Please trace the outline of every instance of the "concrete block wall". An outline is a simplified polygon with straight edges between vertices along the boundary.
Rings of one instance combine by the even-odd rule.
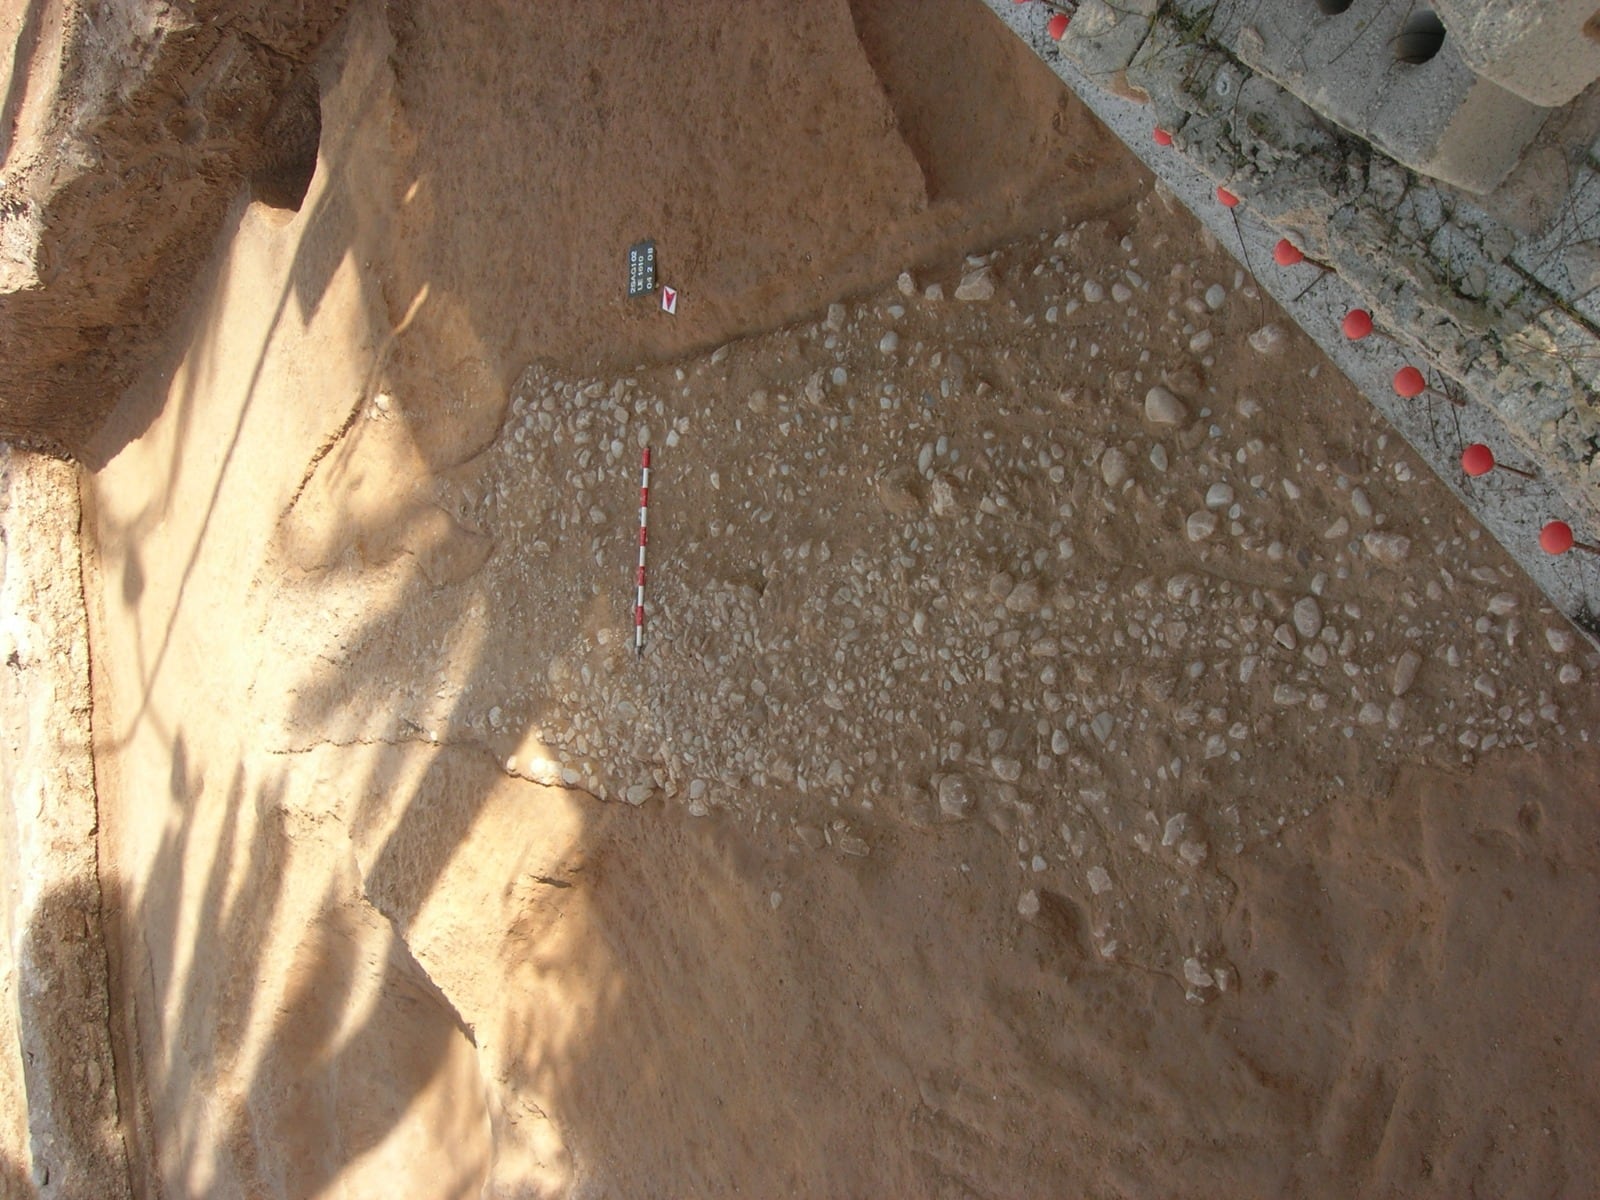
[[[1180,44],[1212,43],[1292,94],[1324,118],[1369,141],[1412,169],[1473,193],[1488,192],[1506,180],[1555,107],[1568,103],[1600,75],[1600,16],[1587,0],[1438,0],[1436,11],[1408,0],[1350,0],[1344,11],[1328,13],[1309,0],[1263,0],[1247,5],[1214,0],[1084,0],[1063,42],[1063,50],[1090,79],[1108,79],[1131,64],[1161,13]],[[1414,22],[1437,18],[1445,34],[1435,53],[1422,62],[1401,61],[1400,50],[1414,45],[1405,35]]]
[[[1600,595],[1578,553],[1551,559],[1537,545],[1540,525],[1557,517],[1571,524],[1581,541],[1600,545],[1600,289],[1600,99],[1591,94],[1547,117],[1508,181],[1483,195],[1469,194],[1421,174],[1331,121],[1225,46],[1199,35],[1177,0],[1150,12],[1113,0],[1115,21],[1099,15],[1079,37],[1073,30],[1099,0],[1085,0],[1060,44],[1046,34],[1047,4],[987,1],[1242,261],[1382,412],[1577,626],[1600,637]],[[1537,464],[1540,479],[1518,488],[1492,488],[1462,475],[1459,438],[1489,442],[1503,461]],[[1446,391],[1465,402],[1463,409],[1446,404],[1450,437],[1440,438],[1437,413],[1393,393],[1392,374],[1405,362],[1424,370],[1434,399]],[[1309,267],[1285,270],[1272,263],[1272,246],[1284,235],[1332,272],[1305,296]],[[1345,310],[1367,307],[1386,338],[1351,344],[1338,331]],[[1223,209],[1214,196],[1221,183],[1242,198],[1238,209]],[[1173,145],[1161,147],[1150,136],[1157,125],[1173,133]]]

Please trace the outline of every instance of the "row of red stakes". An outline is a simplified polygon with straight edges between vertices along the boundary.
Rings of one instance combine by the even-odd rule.
[[[1461,456],[1462,469],[1469,477],[1480,477],[1498,468],[1528,479],[1537,478],[1534,473],[1497,462],[1490,447],[1482,443],[1475,443],[1466,447]],[[1571,526],[1561,520],[1551,520],[1544,525],[1540,534],[1540,546],[1547,554],[1559,556],[1575,548],[1600,555],[1600,547],[1576,541]],[[1417,367],[1407,364],[1395,373],[1392,384],[1397,395],[1406,399],[1416,398],[1426,390],[1426,378]],[[1360,340],[1375,332],[1371,313],[1359,307],[1348,311],[1342,323],[1342,332],[1350,341]],[[1326,272],[1329,268],[1306,257],[1288,238],[1281,238],[1274,247],[1273,258],[1278,265],[1288,267],[1307,262]],[[1225,207],[1231,209],[1239,205],[1240,198],[1225,186],[1216,188],[1216,199]],[[1173,145],[1173,134],[1157,125],[1153,130],[1153,139],[1163,147]]]

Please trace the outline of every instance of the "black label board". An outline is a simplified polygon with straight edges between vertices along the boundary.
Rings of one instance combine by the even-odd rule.
[[[634,297],[648,294],[656,290],[656,260],[655,243],[651,241],[644,241],[630,246],[628,252],[628,285],[627,296]]]

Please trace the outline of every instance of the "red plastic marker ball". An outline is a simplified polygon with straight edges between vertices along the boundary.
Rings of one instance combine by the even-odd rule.
[[[1051,17],[1047,25],[1047,32],[1052,39],[1058,41],[1063,38],[1070,24],[1071,18],[1069,14],[1059,13]]]
[[[1344,335],[1351,340],[1359,340],[1371,334],[1373,330],[1373,322],[1370,314],[1366,310],[1357,308],[1349,311],[1343,321],[1342,328]]]
[[[1496,464],[1492,450],[1486,444],[1475,443],[1466,447],[1461,456],[1462,469],[1468,476],[1479,477],[1493,470]]]
[[[1409,399],[1421,395],[1426,388],[1426,381],[1421,371],[1413,366],[1406,366],[1397,371],[1393,380],[1394,391],[1401,397]]]
[[[1153,129],[1153,138],[1156,143],[1162,146],[1171,146],[1174,140],[1172,133],[1161,127],[1158,126]]]
[[[1304,260],[1304,254],[1286,238],[1278,240],[1274,248],[1273,255],[1276,263],[1281,266],[1289,266],[1298,264]]]
[[[1232,208],[1239,204],[1239,197],[1223,186],[1216,189],[1216,196],[1219,202],[1225,207]]]
[[[1540,546],[1547,554],[1560,555],[1570,550],[1574,544],[1574,536],[1569,524],[1556,520],[1545,524],[1540,535]]]

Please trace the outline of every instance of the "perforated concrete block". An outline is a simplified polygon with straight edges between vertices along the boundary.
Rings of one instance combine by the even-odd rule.
[[[1426,62],[1413,64],[1397,61],[1395,40],[1418,6],[1406,0],[1357,0],[1342,14],[1324,15],[1308,0],[1266,0],[1246,6],[1213,6],[1200,0],[1180,0],[1179,12],[1209,39],[1222,43],[1251,68],[1271,78],[1329,120],[1366,139],[1402,163],[1432,177],[1473,192],[1488,192],[1507,176],[1549,112],[1474,72],[1462,56],[1457,39],[1447,32],[1440,50]]]

